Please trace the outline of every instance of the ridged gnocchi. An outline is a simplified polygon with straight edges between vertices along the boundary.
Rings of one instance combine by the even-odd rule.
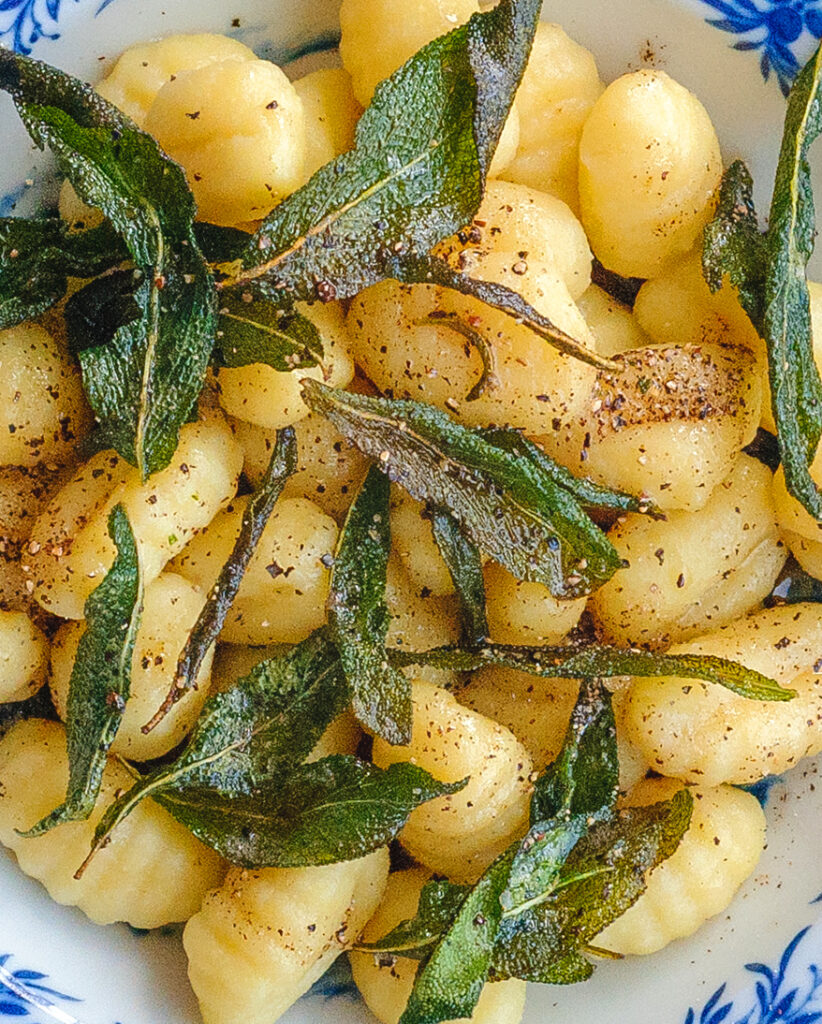
[[[310,501],[300,498],[279,500],[262,534],[220,635],[223,641],[241,644],[297,643],[323,624],[326,618],[325,606],[330,587],[330,573],[338,535],[337,523]],[[241,527],[243,514],[249,499],[245,496],[236,499],[205,528],[175,559],[171,567],[204,593],[208,592],[231,553]]]
[[[649,954],[661,949],[673,940],[691,935],[706,921],[727,909],[743,882],[754,872],[765,844],[765,814],[754,795],[730,786],[697,786],[692,788],[693,811],[690,825],[675,853],[650,873],[646,890],[629,910],[596,937],[595,944],[624,955]],[[671,780],[654,779],[641,782],[629,795],[621,806],[643,806],[670,799],[682,785]]]
[[[637,349],[619,356],[617,370],[600,372],[580,416],[566,420],[558,430],[538,438],[547,451],[574,472],[620,490],[649,498],[665,512],[681,509],[693,511],[705,507],[715,487],[728,476],[742,449],[756,436],[762,404],[762,381],[756,356],[747,348],[707,345]]]
[[[397,1024],[407,1003],[419,965],[418,961],[401,957],[395,958],[354,951],[348,953],[355,982],[367,1006],[382,1024]],[[386,892],[376,912],[367,925],[362,937],[364,942],[376,942],[403,921],[413,919],[417,911],[421,891],[431,874],[419,867],[393,873],[389,877]],[[503,982],[486,984],[471,1017],[467,1019],[476,1024],[519,1024],[524,1010],[526,989],[525,982],[514,979]]]
[[[582,219],[595,254],[607,268],[627,277],[656,277],[669,260],[690,250],[713,211],[712,201],[723,172],[719,143],[708,113],[695,96],[661,70],[639,70],[615,80],[598,99],[583,127],[579,152],[579,184]]]
[[[787,490],[784,471],[780,466],[773,480],[773,496],[778,524],[785,543],[804,570],[816,578],[822,577],[822,538],[820,538],[820,525],[810,514]],[[822,481],[822,448],[821,446],[810,466],[810,477],[816,483]]]
[[[0,332],[0,367],[2,371],[0,402],[6,413],[6,422],[0,432],[0,466],[34,467],[41,463],[63,463],[69,460],[77,444],[91,428],[92,416],[83,393],[80,375],[66,353],[62,352],[53,337],[43,328],[34,324],[22,324]]]
[[[130,696],[117,734],[111,746],[111,752],[138,761],[148,761],[166,754],[182,741],[197,719],[208,694],[213,649],[208,651],[196,680],[197,685],[182,697],[151,732],[144,734],[141,727],[150,720],[174,685],[178,659],[205,603],[205,595],[180,576],[165,571],[145,589],[142,615],[136,639],[132,663]],[[51,655],[50,689],[56,710],[62,719],[66,719],[72,669],[85,628],[81,621],[63,624],[55,638]]]
[[[557,196],[575,210],[578,206],[578,165],[579,143],[583,127],[592,107],[603,91],[594,57],[589,51],[571,39],[559,25],[542,22],[538,27],[532,51],[516,100],[520,118],[520,140],[515,156],[501,177]]]
[[[68,619],[83,619],[85,601],[100,582],[114,559],[115,545],[108,535],[107,522],[110,510],[120,503],[125,508],[137,543],[144,582],[148,585],[197,532],[203,529],[234,496],[242,466],[242,452],[226,422],[218,415],[182,427],[178,448],[170,465],[143,482],[138,471],[111,450],[95,454],[55,496],[34,524],[30,541],[29,582],[34,598],[47,611]]]
[[[685,679],[636,679],[631,683],[626,720],[629,736],[657,772],[692,783],[711,786],[726,783],[748,784],[771,774],[780,774],[805,757],[822,751],[822,679],[819,656],[822,643],[822,605],[799,604],[764,610],[672,648],[672,652],[708,654],[728,658],[761,672],[796,691],[795,699],[782,702],[760,702],[748,700],[718,685]]]
[[[419,765],[441,782],[454,782],[471,777],[462,791],[434,800],[414,810],[400,835],[401,844],[424,865],[459,882],[473,882],[514,839],[527,831],[532,763],[524,747],[509,730],[460,705],[450,693],[417,679],[413,684],[413,732],[410,746],[391,746],[377,736],[374,741],[373,760],[380,767],[406,761]]]
[[[576,302],[596,341],[596,349],[599,355],[609,357],[635,349],[647,347],[651,341],[636,318],[633,311],[593,283]]]
[[[302,103],[305,120],[305,154],[303,176],[306,181],[321,167],[339,155],[353,148],[355,127],[363,110],[353,94],[351,76],[342,68],[329,68],[315,71],[293,82],[293,88]]]
[[[666,646],[735,620],[756,608],[769,594],[788,556],[776,526],[776,513],[771,497],[771,472],[764,464],[741,454],[729,477],[713,490],[707,504],[700,510],[671,512],[663,522],[635,514],[625,516],[609,533],[609,538],[627,565],[593,595],[590,606],[601,633],[607,641],[624,646]]]
[[[17,830],[29,829],[64,800],[68,778],[65,732],[61,724],[31,718],[14,726],[0,741],[0,842],[14,853],[21,870],[42,883],[56,902],[77,907],[99,925],[122,921],[139,928],[152,928],[186,920],[198,910],[206,893],[221,882],[226,864],[151,799],[143,801],[112,835],[110,844],[91,861],[80,881],[73,876],[88,853],[97,822],[118,791],[129,788],[133,781],[131,773],[115,759],[109,759],[96,809],[87,821],[67,823],[37,838],[22,837]]]
[[[483,570],[486,590],[486,607],[490,636],[494,641],[507,644],[542,645],[556,644],[577,625],[585,609],[586,599],[558,601],[544,584],[518,580],[499,564],[489,561]]]
[[[205,1024],[269,1024],[280,1017],[358,937],[382,898],[388,874],[389,860],[387,849],[381,849],[359,860],[317,867],[250,871],[231,869],[222,887],[207,896],[200,912],[190,919],[182,936],[189,962],[189,978],[197,996]]]
[[[49,642],[43,633],[23,611],[0,610],[0,704],[24,700],[36,693],[45,682],[48,669],[49,655]]]

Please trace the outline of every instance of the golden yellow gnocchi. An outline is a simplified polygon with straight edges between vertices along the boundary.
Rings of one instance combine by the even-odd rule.
[[[385,888],[389,864],[388,849],[381,849],[359,860],[318,867],[249,871],[231,869],[223,886],[207,896],[201,911],[190,919],[182,936],[189,963],[189,978],[197,996],[205,1024],[268,1024],[277,1019],[316,982],[339,955],[355,941],[378,905]]]
[[[56,902],[77,907],[99,925],[123,921],[139,928],[152,928],[186,920],[198,910],[206,893],[221,882],[226,867],[223,861],[151,799],[143,801],[114,833],[108,846],[89,865],[79,881],[73,876],[88,853],[96,825],[117,792],[129,788],[134,779],[128,769],[113,758],[109,760],[95,810],[87,821],[66,823],[37,838],[25,838],[18,832],[30,828],[64,801],[68,779],[65,732],[61,724],[33,719],[18,723],[0,741],[0,842],[14,853],[21,870],[42,883]]]
[[[49,642],[43,633],[23,611],[1,610],[0,615],[0,704],[24,700],[36,693],[42,686],[46,679],[49,657]]]

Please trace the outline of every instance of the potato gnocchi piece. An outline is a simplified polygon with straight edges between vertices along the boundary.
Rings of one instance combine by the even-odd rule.
[[[367,472],[369,462],[327,419],[317,414],[310,414],[294,425],[298,451],[296,472],[287,480],[283,493],[284,498],[300,497],[309,499],[341,524]],[[244,474],[255,489],[260,484],[270,461],[275,442],[275,433],[238,419],[232,419],[232,428],[244,454]]]
[[[593,283],[577,301],[577,305],[596,341],[596,350],[601,356],[610,357],[639,348],[647,347],[651,340],[640,325],[630,308],[626,306]]]
[[[354,375],[354,366],[350,352],[351,345],[341,307],[336,303],[320,305],[297,304],[297,310],[315,324],[322,339],[324,350],[324,369],[319,367],[285,372],[276,370],[265,364],[258,363],[239,368],[221,368],[215,372],[214,377],[220,404],[229,415],[269,430],[275,430],[298,422],[309,415],[309,409],[302,400],[300,380],[306,377],[322,381],[331,387],[342,388],[350,383]]]
[[[208,652],[198,675],[196,688],[189,690],[150,733],[144,735],[140,728],[150,720],[174,685],[178,658],[205,603],[205,595],[186,580],[173,573],[162,573],[145,590],[143,613],[132,659],[131,692],[119,730],[110,751],[136,761],[152,760],[169,752],[183,740],[195,723],[208,695],[213,649]],[[52,650],[50,684],[52,697],[58,714],[65,722],[71,675],[80,641],[86,629],[83,622],[71,622],[63,625],[56,636]]]
[[[291,869],[230,870],[223,886],[207,896],[201,911],[193,916],[184,930],[183,941],[189,961],[189,978],[197,996],[205,1024],[272,1024],[317,981],[346,947],[355,941],[378,905],[385,889],[389,866],[388,849],[381,849],[359,860],[325,866]]]
[[[141,127],[145,127],[150,108],[162,87],[184,72],[198,69],[223,61],[251,62],[257,59],[253,51],[235,39],[223,35],[203,33],[199,34],[177,34],[151,42],[134,45],[123,53],[107,76],[96,87],[96,91],[128,115]]]
[[[440,251],[458,258],[460,268],[475,274],[489,255],[505,253],[510,261],[509,286],[518,291],[523,285],[516,286],[516,277],[527,277],[530,262],[551,265],[563,280],[572,299],[577,300],[591,284],[592,254],[582,225],[567,204],[557,197],[520,184],[493,180],[488,182],[482,202],[471,229],[458,239],[442,244]]]
[[[532,764],[526,750],[508,729],[460,705],[451,694],[419,679],[413,683],[413,737],[409,746],[391,746],[377,736],[374,741],[373,760],[380,768],[408,760],[430,772],[439,781],[454,782],[471,776],[467,785],[461,792],[435,800],[413,811],[399,838],[401,842],[416,859],[433,871],[445,874],[459,882],[475,882],[492,861],[515,839],[527,831]]]
[[[820,525],[800,503],[788,492],[785,480],[784,470],[780,467],[777,471],[773,483],[773,499],[775,503],[777,520],[783,539],[796,559],[805,571],[817,578],[822,578],[822,537],[820,533]],[[822,447],[821,445],[810,467],[811,478],[818,484],[822,482]]]
[[[531,55],[516,98],[520,119],[520,140],[514,159],[503,173],[503,178],[558,196],[574,210],[578,209],[578,160],[580,139],[585,121],[604,88],[593,55],[569,37],[559,25],[542,22],[538,27]]]
[[[125,508],[136,538],[145,584],[150,583],[199,530],[203,529],[235,494],[242,465],[242,452],[225,420],[219,415],[182,427],[179,445],[171,464],[142,483],[139,473],[111,450],[94,455],[57,494],[37,520],[31,534],[29,583],[36,601],[47,611],[68,619],[83,619],[85,601],[102,579],[114,559],[115,547],[107,532],[108,514],[120,502]]]
[[[49,643],[45,635],[23,611],[0,611],[0,705],[25,700],[39,691],[46,679],[49,657]]]
[[[325,622],[331,568],[338,535],[337,524],[317,506],[306,499],[293,498],[278,500],[248,567],[221,634],[223,642],[253,645],[300,642]],[[249,498],[245,496],[236,499],[197,536],[173,562],[171,568],[205,593],[209,591],[230,555],[241,528],[242,517]]]
[[[741,454],[728,478],[715,488],[703,510],[671,512],[664,522],[635,514],[624,516],[607,534],[627,565],[592,596],[590,607],[604,640],[623,646],[667,646],[732,621],[755,609],[769,594],[788,556],[776,526],[776,513],[771,494],[771,471],[755,459]]]
[[[392,488],[390,519],[392,548],[402,563],[412,585],[419,589],[424,588],[434,596],[449,596],[455,593],[453,579],[435,541],[431,520],[426,511],[425,505],[415,500],[398,486]]]
[[[167,153],[183,167],[198,207],[198,219],[222,225],[232,226],[263,219],[277,204],[305,181],[306,121],[301,99],[283,71],[270,61],[230,59],[179,72],[159,90],[146,118],[146,127]]]
[[[77,442],[85,436],[91,426],[92,416],[84,396],[80,374],[49,333],[36,324],[22,324],[0,332],[0,367],[2,371],[2,384],[0,388],[0,404],[6,411],[6,420],[0,434],[0,466],[17,466],[32,468],[40,463],[59,464],[70,461]]]
[[[97,823],[117,792],[131,786],[133,779],[127,768],[111,758],[106,768],[100,797],[90,820],[62,825],[36,839],[23,838],[17,830],[27,830],[64,801],[68,777],[65,731],[61,724],[32,719],[18,723],[0,741],[0,843],[13,851],[23,872],[42,883],[56,902],[78,907],[93,921],[102,925],[124,920],[135,927],[148,929],[186,920],[198,910],[206,893],[223,879],[225,863],[151,799],[145,799],[115,831],[108,846],[94,858],[79,881],[72,876],[87,855]]]
[[[381,960],[379,956],[351,951],[349,955],[355,982],[367,1006],[382,1024],[397,1024],[407,1004],[420,962],[406,958]],[[369,922],[363,934],[364,942],[374,942],[386,935],[404,920],[413,919],[417,912],[421,890],[430,878],[430,873],[419,867],[397,872],[389,876],[386,892],[376,912]],[[526,983],[515,979],[503,982],[486,984],[470,1020],[474,1024],[520,1024],[525,1005]]]
[[[758,702],[745,699],[720,686],[699,681],[668,678],[632,681],[626,719],[630,737],[656,771],[694,784],[750,783],[772,774],[780,774],[806,757],[822,751],[822,680],[819,655],[822,644],[822,605],[799,604],[764,610],[672,648],[672,653],[694,653],[715,655],[731,659],[767,675],[797,692],[795,699],[783,702]]]
[[[725,346],[704,345],[634,350],[619,357],[620,370],[601,372],[588,398],[584,415],[564,423],[560,431],[537,438],[549,453],[577,474],[618,489],[649,498],[666,512],[681,509],[693,511],[704,508],[716,486],[728,476],[743,447],[754,439],[760,419],[762,383],[756,358],[748,349]]]
[[[315,71],[293,82],[293,88],[302,102],[306,125],[305,140],[305,159],[303,175],[306,182],[318,170],[337,156],[353,148],[355,128],[363,109],[354,96],[350,74],[342,68],[329,68]]]
[[[596,370],[576,359],[561,354],[523,325],[481,303],[429,286],[406,286],[388,280],[366,290],[353,300],[348,315],[355,361],[381,391],[394,397],[426,401],[448,411],[467,426],[508,425],[539,435],[553,430],[557,418],[570,419],[584,414],[586,400],[596,380]],[[522,277],[515,273],[516,254],[492,253],[485,257],[475,277],[511,286],[568,333],[593,348],[595,342],[555,267],[531,261]],[[426,322],[435,313],[453,314],[482,335],[495,356],[495,383],[480,397],[470,402],[465,400],[483,374],[481,355],[464,337],[446,325]]]
[[[572,713],[578,697],[579,684],[572,680],[546,679],[503,667],[489,667],[474,673],[467,685],[456,691],[461,704],[499,723],[511,731],[528,751],[536,771],[541,771],[556,759],[564,742]],[[612,697],[616,722],[621,790],[629,790],[648,773],[648,762],[628,737],[624,722],[627,703],[627,690],[618,688]]]
[[[644,69],[626,75],[612,83],[594,105],[582,131],[579,154],[579,184],[582,219],[595,254],[606,267],[624,276],[650,278],[660,273],[667,261],[689,251],[712,214],[714,194],[720,183],[723,167],[719,144],[708,113],[696,97],[662,71]]]
[[[596,937],[595,944],[624,955],[649,954],[658,951],[676,939],[691,935],[706,921],[724,911],[731,903],[740,887],[755,869],[765,845],[766,819],[760,804],[753,795],[730,786],[700,786],[692,788],[693,814],[689,828],[674,854],[650,873],[646,890],[629,910]],[[681,783],[663,779],[650,779],[638,784],[621,806],[644,806],[670,799],[681,787]]]
[[[577,625],[586,605],[586,598],[569,601],[558,601],[543,584],[518,580],[499,564],[489,561],[484,570],[486,590],[486,606],[491,639],[499,643],[529,645],[551,645],[559,642]]]
[[[261,662],[284,653],[288,650],[288,646],[276,645],[265,647],[228,644],[219,644],[215,653],[211,676],[211,685],[209,695],[229,690]],[[351,711],[346,711],[330,724],[307,758],[308,763],[334,754],[355,755],[363,735]]]

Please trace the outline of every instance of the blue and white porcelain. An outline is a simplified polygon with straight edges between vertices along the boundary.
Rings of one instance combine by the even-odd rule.
[[[760,865],[727,912],[706,925],[694,938],[676,943],[653,957],[602,963],[591,982],[570,988],[532,988],[524,1024],[814,1024],[822,1021],[822,874],[822,787],[816,762],[806,762],[768,791],[769,844]],[[647,64],[661,67],[695,91],[711,112],[728,159],[743,155],[755,171],[762,210],[770,192],[784,107],[783,90],[822,34],[822,0],[573,0],[546,0],[545,13],[595,52],[605,79]],[[0,852],[0,1024],[17,1020],[30,1024],[198,1024],[198,1012],[188,986],[178,931],[140,935],[125,927],[96,928],[77,911],[54,905],[39,885],[21,874],[11,859]],[[137,40],[182,31],[233,32],[264,55],[284,61],[335,37],[338,0],[141,0],[0,0],[0,43],[31,53],[91,80],[103,74],[120,51]],[[53,197],[47,162],[33,150],[6,97],[0,97],[0,216],[28,211]],[[340,972],[319,985],[283,1019],[286,1024],[374,1024]]]

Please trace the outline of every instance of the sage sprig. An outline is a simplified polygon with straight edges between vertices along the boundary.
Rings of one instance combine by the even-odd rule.
[[[216,292],[210,271],[199,250],[193,230],[196,208],[182,169],[165,155],[152,137],[138,129],[132,121],[79,80],[31,58],[0,49],[0,87],[12,94],[23,122],[37,146],[51,148],[60,169],[87,204],[100,208],[124,243],[141,276],[133,295],[139,315],[116,331],[108,344],[82,350],[80,357],[86,394],[113,447],[146,477],[167,465],[176,447],[180,428],[186,421],[202,389],[216,331]]]
[[[69,778],[65,802],[25,833],[31,837],[40,835],[65,822],[88,819],[96,804],[109,751],[120,727],[130,694],[133,653],[142,613],[143,587],[136,543],[125,510],[118,504],[109,515],[108,529],[118,551],[112,566],[85,604],[86,629],[80,640],[70,682],[66,716],[66,731],[69,766]]]
[[[505,566],[516,578],[542,582],[559,598],[575,598],[589,593],[611,577],[623,563],[602,531],[590,520],[572,494],[552,482],[529,462],[512,455],[484,439],[482,432],[463,427],[431,405],[338,392],[310,379],[303,380],[304,401],[316,412],[325,416],[364,453],[376,461],[381,470],[419,500],[440,508],[446,508],[477,547]]]

